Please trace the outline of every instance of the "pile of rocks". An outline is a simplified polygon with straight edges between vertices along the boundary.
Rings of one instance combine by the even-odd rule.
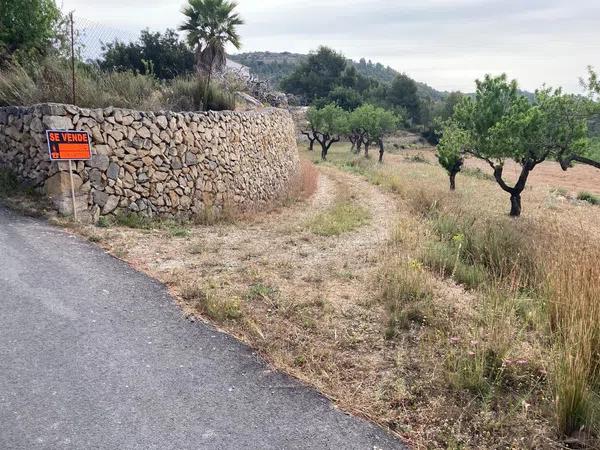
[[[125,210],[163,216],[188,216],[200,213],[208,208],[217,209],[228,207],[239,209],[253,208],[271,202],[285,191],[298,169],[299,163],[295,145],[295,128],[289,112],[276,109],[242,112],[175,113],[169,112],[152,113],[113,108],[99,109],[83,109],[71,105],[42,104],[29,107],[0,108],[0,167],[7,167],[23,179],[39,187],[43,187],[61,212],[68,214],[72,212],[67,164],[49,161],[45,129],[69,129],[87,131],[93,140],[93,158],[89,161],[79,161],[73,165],[78,210],[89,215],[94,221],[98,216]]]

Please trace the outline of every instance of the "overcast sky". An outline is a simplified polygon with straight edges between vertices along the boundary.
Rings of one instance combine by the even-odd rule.
[[[587,65],[600,66],[600,0],[279,0],[240,0],[238,10],[246,22],[240,29],[243,46],[241,51],[287,51],[305,53],[321,45],[331,46],[348,57],[357,60],[362,57],[388,65],[440,90],[474,91],[473,80],[487,73],[507,73],[518,80],[523,89],[533,90],[541,85],[562,86],[568,91],[580,92],[579,77],[585,74]],[[76,16],[102,24],[96,29],[99,35],[135,36],[140,29],[163,30],[168,27],[175,28],[183,21],[180,11],[184,1],[162,0],[62,0],[63,11],[75,10]]]

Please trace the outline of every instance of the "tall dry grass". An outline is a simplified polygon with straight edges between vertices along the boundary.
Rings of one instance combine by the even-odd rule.
[[[202,110],[206,85],[204,80],[190,76],[181,76],[167,82],[158,80],[152,76],[134,73],[130,71],[118,72],[107,72],[91,65],[79,63],[75,65],[76,88],[76,104],[81,107],[102,108],[109,106],[152,111],[166,110],[181,111],[195,111]],[[49,57],[38,62],[32,62],[25,67],[15,63],[10,63],[0,68],[0,106],[30,105],[43,102],[72,103],[72,79],[71,68],[68,61]],[[208,110],[235,110],[235,99],[233,94],[217,82],[213,82],[209,87],[207,98]]]
[[[600,249],[594,244],[563,242],[549,262],[548,279],[548,317],[554,345],[554,355],[552,379],[554,396],[556,424],[558,430],[567,435],[580,431],[599,433],[600,419]]]
[[[318,187],[319,177],[319,172],[313,163],[305,159],[301,159],[298,173],[294,176],[290,182],[288,190],[288,196],[292,199],[308,199],[315,193]]]

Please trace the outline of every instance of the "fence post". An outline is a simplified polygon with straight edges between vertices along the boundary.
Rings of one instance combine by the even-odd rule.
[[[71,52],[71,61],[72,83],[72,104],[75,105],[76,103],[76,91],[75,82],[76,84],[75,75],[75,69],[74,38],[74,14],[72,11],[70,14],[70,32],[71,40],[70,38]]]

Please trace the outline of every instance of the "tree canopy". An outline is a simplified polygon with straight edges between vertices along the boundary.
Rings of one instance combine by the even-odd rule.
[[[244,23],[239,14],[234,11],[237,6],[236,2],[225,0],[188,0],[188,4],[182,10],[186,20],[178,29],[187,32],[188,43],[195,51],[196,68],[198,72],[206,76],[206,84],[203,103],[207,108],[211,77],[214,69],[219,69],[226,64],[226,45],[230,44],[239,49],[241,45],[240,37],[236,28]]]
[[[348,127],[348,112],[336,105],[332,103],[320,108],[310,107],[307,113],[307,118],[313,137],[320,144],[322,149],[321,154],[322,159],[325,160],[329,149],[333,143],[340,141],[340,135],[347,133]]]
[[[24,58],[33,56],[44,55],[53,44],[58,35],[57,29],[62,17],[60,12],[54,0],[13,0],[9,1],[3,1],[0,10],[0,57],[4,51],[9,55],[15,54]]]
[[[456,176],[460,171],[464,163],[464,158],[463,156],[465,148],[470,148],[469,142],[470,136],[468,132],[458,127],[456,123],[452,122],[448,122],[445,127],[442,137],[437,147],[437,158],[439,163],[448,172],[450,183],[450,190],[455,190],[455,180]]]
[[[508,81],[506,75],[495,77],[486,74],[485,80],[476,80],[477,91],[474,98],[464,97],[455,108],[450,129],[446,127],[452,135],[454,127],[463,131],[468,139],[463,151],[487,162],[494,171],[494,177],[501,188],[511,195],[511,216],[519,216],[521,212],[521,194],[525,187],[530,173],[541,162],[551,159],[567,162],[582,160],[587,138],[587,119],[589,115],[589,103],[583,98],[565,94],[559,89],[555,90],[548,89],[537,90],[533,104],[520,93],[516,81]],[[507,159],[512,159],[521,166],[521,171],[516,182],[511,186],[504,176],[504,166]]]
[[[397,129],[400,121],[399,117],[391,111],[369,104],[365,104],[352,112],[349,117],[349,122],[348,129],[359,136],[360,141],[364,146],[365,154],[368,158],[369,145],[373,143],[379,144],[380,152],[379,160],[382,161],[384,149],[383,144],[383,139],[384,135]]]
[[[286,92],[303,97],[308,104],[319,98],[326,98],[330,93],[334,87],[340,84],[341,76],[346,67],[346,60],[342,55],[327,47],[320,47],[316,53],[312,53],[308,56],[307,60],[298,65],[295,71],[281,81],[280,85]]]
[[[194,68],[194,54],[190,49],[187,44],[179,40],[178,34],[174,30],[168,29],[163,33],[143,30],[137,42],[126,43],[117,41],[103,45],[103,57],[97,62],[102,70],[124,71],[131,70],[137,73],[154,75],[160,79],[171,79],[192,72]]]
[[[234,11],[237,6],[236,2],[224,0],[188,0],[188,4],[182,10],[186,20],[178,29],[187,32],[188,45],[195,50],[196,62],[198,71],[210,74],[214,68],[219,68],[225,64],[226,57],[225,46],[229,43],[239,50],[241,43],[240,38],[236,28],[244,23],[239,14]]]

